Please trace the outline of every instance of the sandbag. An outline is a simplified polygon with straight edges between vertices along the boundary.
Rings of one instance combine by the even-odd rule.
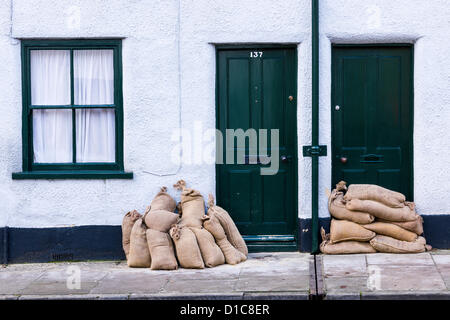
[[[166,233],[151,229],[147,229],[146,232],[147,241],[151,257],[151,270],[174,270],[178,268],[178,264],[176,259],[173,245],[171,237]]]
[[[178,221],[179,216],[173,212],[165,210],[151,210],[144,215],[144,219],[146,226],[150,229],[156,230],[158,231],[167,233],[170,229],[172,225]]]
[[[351,184],[348,188],[344,198],[347,201],[355,199],[366,200],[371,200],[376,201],[382,203],[387,206],[394,208],[402,208],[406,200],[405,196],[398,192],[387,189],[377,185],[367,184]]]
[[[130,244],[130,239],[131,231],[136,221],[137,220],[142,217],[139,213],[138,211],[134,210],[125,214],[125,215],[122,222],[122,245],[127,259],[128,259]]]
[[[378,222],[374,222],[374,223],[363,225],[363,227],[376,233],[376,234],[388,236],[399,240],[412,242],[416,240],[418,236],[414,233],[410,231],[404,229],[396,225],[390,223]]]
[[[204,267],[204,263],[202,257],[196,238],[195,234],[187,227],[183,227],[179,225],[174,225],[170,230],[170,235],[174,242],[176,254],[179,262],[180,266],[184,268],[203,269]]]
[[[348,210],[345,205],[345,202],[343,192],[338,192],[337,189],[334,189],[329,197],[328,206],[329,211],[332,216],[337,219],[344,220],[348,220],[360,224],[368,224],[374,222],[374,216],[364,212],[354,211]]]
[[[340,181],[340,182],[336,184],[336,188],[335,188],[337,192],[346,192],[347,188],[346,183],[345,181]]]
[[[248,256],[248,249],[245,242],[235,224],[228,212],[222,208],[216,205],[215,204],[214,198],[212,194],[210,194],[208,200],[208,215],[211,216],[213,215],[216,216],[224,230],[228,240],[232,245],[246,256]]]
[[[370,241],[370,245],[374,247],[377,251],[385,253],[418,253],[426,251],[426,242],[425,238],[419,236],[416,241],[412,242],[403,241],[395,239],[394,238],[382,235],[378,235]]]
[[[322,241],[320,247],[320,251],[325,254],[347,254],[370,253],[375,253],[376,251],[370,244],[366,242],[352,241],[345,241],[333,244],[329,241],[329,235],[325,235],[325,230],[321,227]]]
[[[205,229],[211,233],[214,237],[218,245],[224,254],[226,263],[234,265],[244,261],[248,258],[244,254],[231,245],[226,236],[224,230],[216,216],[211,216],[205,215],[203,219],[204,221],[203,225]]]
[[[389,221],[412,221],[416,219],[416,215],[415,210],[412,210],[409,206],[405,205],[403,207],[393,208],[389,207],[382,203],[371,200],[352,199],[346,202],[346,208],[353,211],[359,211],[366,212],[376,217]]]
[[[178,223],[182,226],[201,228],[202,226],[202,218],[205,214],[205,205],[203,197],[199,191],[190,188],[186,188],[186,184],[184,180],[179,180],[174,186],[177,190],[182,190],[180,207],[181,211],[181,221]]]
[[[176,207],[176,202],[167,192],[167,187],[163,186],[154,198],[151,203],[151,210],[164,210],[174,212]]]
[[[219,246],[215,242],[214,238],[208,231],[203,228],[190,228],[193,233],[195,234],[204,263],[206,267],[214,267],[225,263],[225,258]]]
[[[332,244],[344,241],[356,241],[367,242],[377,235],[373,232],[364,228],[360,225],[350,221],[332,219],[330,229],[330,242]]]
[[[142,218],[138,218],[133,226],[130,237],[130,248],[127,263],[129,267],[151,267],[151,258],[146,237],[146,227],[144,223]]]
[[[412,221],[401,222],[397,222],[393,221],[388,223],[390,223],[394,224],[406,230],[413,232],[418,235],[422,235],[423,233],[423,219],[420,215],[416,214],[416,219]],[[387,220],[380,219],[376,219],[376,221],[383,222],[388,222]]]

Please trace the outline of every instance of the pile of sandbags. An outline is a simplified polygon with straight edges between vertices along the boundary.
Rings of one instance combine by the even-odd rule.
[[[167,192],[167,188],[163,187],[147,208],[143,216],[135,210],[127,213],[122,221],[122,236],[123,248],[126,255],[128,266],[133,267],[149,267],[154,270],[175,270],[179,265],[184,268],[195,268],[214,267],[225,263],[236,264],[246,260],[248,253],[247,246],[230,216],[223,208],[215,205],[213,195],[209,196],[207,213],[203,197],[199,191],[187,187],[184,181],[180,180],[173,186],[181,192],[181,200],[178,204]],[[178,214],[173,211],[178,208]]]
[[[395,253],[416,253],[431,250],[431,246],[426,244],[426,240],[422,237],[423,231],[423,218],[416,213],[414,203],[406,201],[405,196],[400,193],[386,189],[376,185],[360,184],[352,184],[347,189],[345,181],[340,181],[329,195],[328,207],[332,218],[330,228],[330,234],[326,234],[324,228],[321,229],[322,241],[320,248],[322,253],[331,254],[370,253],[378,252]]]
[[[122,224],[122,231],[123,247],[126,254],[128,266],[133,267],[149,267],[152,269],[173,270],[178,268],[172,241],[169,236],[168,232],[171,226],[179,220],[178,215],[173,212],[176,207],[176,202],[167,192],[167,187],[162,187],[160,191],[155,197],[142,216],[135,210],[125,215]]]

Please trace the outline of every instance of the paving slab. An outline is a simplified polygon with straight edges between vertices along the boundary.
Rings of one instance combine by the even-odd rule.
[[[450,254],[448,255],[432,255],[432,258],[437,267],[441,267],[445,268],[446,267],[450,267]]]
[[[431,292],[425,291],[417,292],[411,291],[413,292],[397,291],[393,291],[389,292],[362,292],[360,298],[362,300],[450,300],[450,294],[448,291],[444,292]]]
[[[86,294],[90,292],[97,284],[97,282],[81,282],[79,287],[73,288],[68,287],[66,281],[35,281],[19,292],[22,295],[71,295]]]
[[[368,276],[365,277],[324,277],[324,284],[327,297],[330,295],[340,295],[344,294],[348,295],[350,294],[359,296],[362,291],[369,291],[368,282]]]
[[[324,300],[361,300],[361,293],[347,293],[333,292],[329,292],[324,298]]]
[[[374,272],[371,276],[372,283],[376,290],[389,291],[444,291],[446,288],[444,281],[435,267],[421,266],[414,265],[410,266],[385,266]]]
[[[72,263],[64,263],[60,264],[54,264],[48,268],[44,268],[40,276],[28,285],[17,292],[23,295],[68,295],[87,294],[97,285],[99,281],[107,275],[108,271],[105,270],[105,266],[111,267],[112,263],[104,264]],[[32,271],[25,271],[29,273]]]
[[[299,291],[308,292],[309,288],[309,275],[300,275],[286,274],[288,275],[271,276],[273,275],[261,276],[258,275],[254,276],[246,276],[240,277],[236,284],[235,291],[250,292],[259,292],[263,291],[268,292],[295,291]]]
[[[448,290],[450,290],[450,254],[448,255],[437,255],[433,254],[432,257],[436,265],[437,269],[444,281]]]
[[[21,295],[0,295],[0,300],[18,300],[20,296]]]
[[[219,294],[224,293],[228,294],[233,293],[237,280],[210,279],[180,280],[176,277],[172,277],[167,284],[164,285],[161,292],[162,294],[167,293],[202,293]]]
[[[41,275],[36,281],[48,282],[53,281],[62,282],[66,283],[69,277],[75,277],[79,278],[83,282],[94,282],[99,280],[106,276],[112,269],[106,269],[104,268],[100,270],[91,268],[84,266],[80,266],[76,264],[72,264],[64,267],[65,268],[51,269],[45,270]]]
[[[267,262],[263,264],[250,266],[248,265],[242,267],[240,274],[240,276],[276,276],[280,274],[301,275],[309,275],[309,265],[308,261],[285,261],[281,262],[277,261],[273,261],[271,262]]]
[[[367,254],[366,256],[368,265],[383,265],[394,266],[405,265],[410,266],[414,265],[425,266],[433,266],[434,262],[429,253],[404,254],[373,253],[375,254]]]
[[[61,294],[59,295],[22,295],[17,297],[18,300],[129,300],[130,296],[129,294],[79,294],[65,295]]]
[[[188,293],[184,294],[180,293],[161,293],[159,294],[133,294],[129,295],[128,299],[131,300],[239,300],[243,299],[243,293]]]
[[[124,294],[141,293],[139,294],[148,293],[159,293],[169,280],[169,276],[161,276],[151,275],[150,270],[145,269],[140,272],[129,272],[125,271],[113,272],[110,273],[100,281],[98,282],[97,286],[92,289],[89,293],[108,294]]]
[[[428,253],[430,253],[430,254],[434,256],[435,255],[450,255],[450,250],[448,249],[434,249]]]
[[[228,265],[226,264],[211,268],[199,269],[188,269],[180,268],[176,270],[170,271],[159,271],[159,274],[168,276],[171,278],[175,278],[179,280],[196,280],[194,279],[202,280],[215,279],[220,280],[224,280],[237,279],[242,269],[242,263],[237,265]]]
[[[323,258],[323,268],[324,276],[363,276],[367,275],[367,264],[365,255],[324,255]]]
[[[280,292],[247,292],[243,294],[242,299],[247,300],[308,300],[310,295],[306,292],[296,292],[288,291],[286,292],[282,291]]]
[[[3,269],[0,273],[0,284],[1,282],[0,291],[0,295],[9,295],[20,294],[22,290],[28,286],[34,281],[40,277],[44,273],[40,269],[35,272],[31,271],[16,271],[18,270],[10,271],[7,269]]]

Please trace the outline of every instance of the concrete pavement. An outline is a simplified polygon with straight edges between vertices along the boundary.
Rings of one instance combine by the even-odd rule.
[[[306,253],[251,253],[247,261],[236,266],[226,265],[201,270],[181,269],[174,271],[155,271],[148,269],[129,268],[124,261],[51,263],[45,264],[15,264],[0,268],[0,299],[194,299],[297,299],[304,300],[311,298],[309,293],[321,295],[325,299],[450,299],[450,251],[443,250],[417,254],[401,254],[321,255],[315,257]]]
[[[450,251],[443,250],[416,254],[385,254],[381,253],[354,255],[328,255],[322,256],[322,285],[326,295],[325,299],[349,299],[353,300],[366,299],[450,299]]]
[[[87,262],[36,264],[15,264],[0,269],[0,299],[141,299],[180,299],[184,298],[195,299],[294,299],[307,300],[309,296],[309,287],[310,279],[309,262],[313,258],[310,254],[298,253],[260,253],[250,254],[248,260],[235,266],[225,265],[200,270],[188,269],[180,269],[173,271],[157,271],[144,268],[129,268],[125,261],[115,262]]]

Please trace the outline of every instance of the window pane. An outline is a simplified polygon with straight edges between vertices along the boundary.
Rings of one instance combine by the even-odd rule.
[[[34,105],[69,105],[71,100],[70,87],[70,51],[66,50],[33,50],[30,52],[31,86],[31,103]]]
[[[73,54],[74,72],[74,103],[78,105],[109,104],[114,104],[114,75],[113,50],[74,50]]]
[[[60,110],[48,109],[46,110],[33,110],[33,139],[34,161],[36,163],[63,163],[72,162],[72,110]]]
[[[76,143],[77,149],[76,156],[76,162],[115,162],[115,114],[114,109],[78,109],[76,112]]]

